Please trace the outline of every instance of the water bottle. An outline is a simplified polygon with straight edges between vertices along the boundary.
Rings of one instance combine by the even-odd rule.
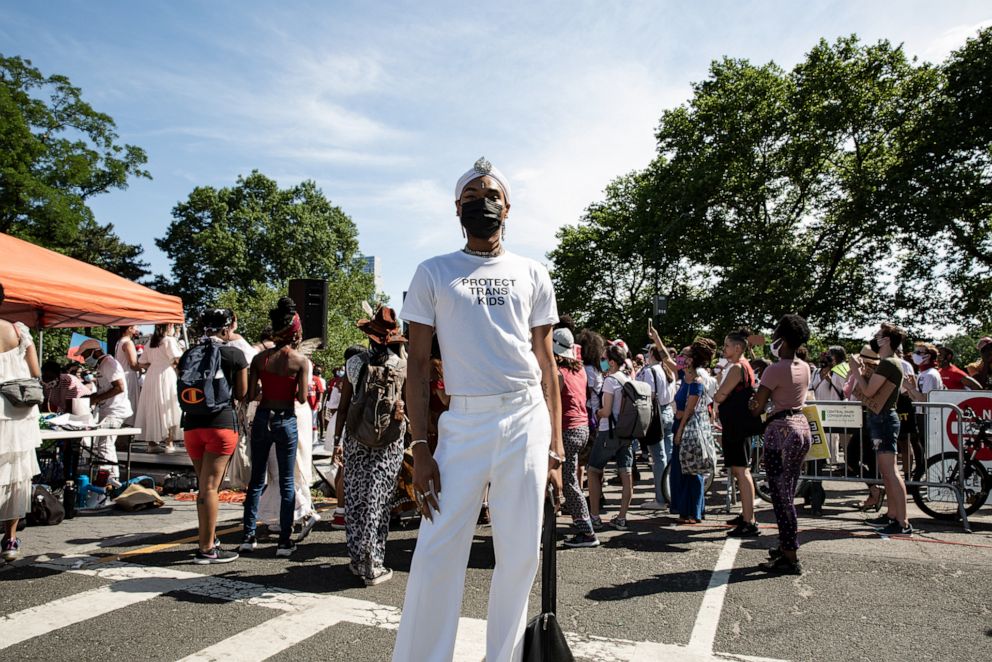
[[[78,475],[76,482],[76,503],[78,508],[85,508],[88,494],[90,482],[88,475]]]

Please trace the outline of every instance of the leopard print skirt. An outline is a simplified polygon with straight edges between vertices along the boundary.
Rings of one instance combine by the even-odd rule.
[[[381,449],[373,449],[351,439],[346,434],[343,442],[345,466],[344,490],[345,494],[347,547],[351,561],[361,575],[367,578],[373,577],[375,570],[384,566],[385,547],[389,530],[390,512],[396,489],[397,477],[403,458],[403,443],[398,442]]]

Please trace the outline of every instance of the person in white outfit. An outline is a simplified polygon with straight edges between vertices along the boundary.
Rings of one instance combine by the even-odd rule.
[[[97,408],[100,428],[119,429],[133,413],[129,400],[124,369],[117,360],[105,353],[99,341],[87,338],[80,346],[79,354],[89,368],[95,372],[97,388],[95,394],[90,397],[90,404]],[[107,469],[114,478],[119,477],[118,459],[116,451],[116,436],[95,437],[91,445],[95,463],[102,469]]]
[[[559,320],[552,284],[546,268],[535,261],[506,252],[501,243],[510,202],[510,187],[505,177],[482,158],[457,181],[454,206],[469,240],[463,250],[429,259],[418,266],[399,316],[409,322],[407,407],[413,441],[415,495],[423,517],[412,564],[393,658],[394,662],[445,662],[452,659],[471,543],[487,483],[496,563],[489,595],[486,658],[489,662],[508,662],[521,660],[529,594],[538,564],[542,511],[548,479],[561,491],[560,461],[564,453],[557,369],[552,349],[552,327]],[[427,440],[430,390],[430,353],[435,330],[444,364],[445,387],[451,404],[438,422],[438,447],[432,456]]]
[[[37,406],[16,406],[0,395],[0,520],[3,532],[0,542],[0,559],[13,562],[21,554],[21,543],[17,536],[18,521],[31,509],[32,477],[40,472],[35,450],[41,445]],[[23,323],[12,323],[0,318],[0,382],[11,380],[36,378],[40,376],[38,356],[29,331]],[[0,283],[0,305],[4,299],[4,289]]]
[[[142,381],[142,377],[138,354],[134,339],[139,333],[137,326],[126,326],[121,328],[122,334],[115,347],[114,357],[121,365],[124,370],[129,399],[133,412],[137,411]],[[123,424],[128,427],[134,424],[134,413]]]
[[[173,442],[182,438],[181,423],[181,412],[178,401],[176,364],[183,353],[174,335],[174,324],[157,325],[143,356],[143,363],[148,366],[135,417],[135,425],[143,431],[136,436],[140,440],[147,440],[149,453],[174,452]]]

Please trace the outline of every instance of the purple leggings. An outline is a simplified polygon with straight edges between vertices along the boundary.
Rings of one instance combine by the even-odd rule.
[[[808,451],[812,442],[811,431],[806,417],[801,414],[771,421],[765,430],[763,458],[779,532],[780,549],[794,552],[799,547],[796,511],[794,501],[798,479]]]

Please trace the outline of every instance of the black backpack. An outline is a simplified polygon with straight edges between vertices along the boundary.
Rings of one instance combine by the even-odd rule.
[[[178,369],[177,390],[180,407],[185,414],[198,415],[211,415],[223,410],[231,405],[232,389],[222,369],[221,363],[222,357],[220,344],[208,338],[185,352],[179,360]]]
[[[749,408],[750,401],[757,391],[754,382],[749,378],[749,373],[742,368],[742,382],[732,390],[724,402],[719,404],[718,413],[721,423],[726,434],[728,430],[736,430],[738,436],[747,437],[762,434],[764,425],[760,417],[752,414]]]
[[[44,525],[56,525],[62,522],[65,516],[65,510],[61,502],[45,487],[41,485],[35,485],[32,490],[31,507],[26,519],[29,525],[33,526]]]

